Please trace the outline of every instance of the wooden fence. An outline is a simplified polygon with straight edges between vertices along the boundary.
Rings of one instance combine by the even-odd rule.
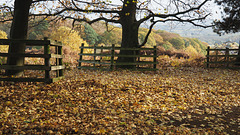
[[[207,50],[206,60],[206,66],[209,68],[222,67],[227,68],[240,69],[240,53],[240,46],[239,49],[230,49],[226,47],[226,49],[210,49],[210,47],[209,47],[205,50]]]
[[[80,59],[78,60],[79,64],[78,68],[93,69],[97,69],[114,70],[116,66],[120,65],[129,66],[127,65],[132,65],[134,66],[134,70],[156,70],[157,58],[157,51],[156,46],[153,48],[127,48],[115,47],[115,44],[110,47],[102,47],[104,46],[99,47],[95,46],[91,47],[85,47],[83,43],[80,48],[81,49],[79,55],[80,55]],[[116,62],[116,61],[118,57],[132,57],[136,58],[136,61],[132,62],[133,63],[127,62]],[[122,55],[116,52],[120,52],[122,50],[131,50],[135,53],[131,55]],[[154,53],[149,55],[145,54],[138,54],[137,51],[141,51],[143,50],[147,51],[151,51]]]
[[[62,59],[63,58],[62,51],[62,45],[60,44],[53,44],[46,38],[43,40],[18,40],[4,39],[0,39],[0,45],[9,45],[13,43],[25,43],[27,47],[28,46],[32,47],[33,46],[43,47],[44,49],[44,53],[42,54],[28,54],[26,53],[22,54],[18,54],[0,53],[0,57],[9,57],[7,56],[16,57],[24,57],[24,59],[27,57],[36,58],[40,58],[44,59],[44,65],[38,64],[31,64],[33,65],[28,64],[24,64],[24,66],[19,66],[3,64],[0,65],[0,69],[9,70],[38,70],[43,71],[45,72],[45,76],[41,78],[37,77],[14,77],[0,76],[0,81],[4,81],[23,82],[42,82],[49,83],[54,82],[60,79],[64,78],[63,71],[64,67]],[[55,54],[51,54],[50,49],[50,47],[54,47]],[[50,58],[52,62],[53,60],[55,64],[53,65],[50,64]],[[50,75],[50,72],[53,74],[51,71],[55,71],[55,74],[56,75]],[[51,78],[50,76],[56,76]]]

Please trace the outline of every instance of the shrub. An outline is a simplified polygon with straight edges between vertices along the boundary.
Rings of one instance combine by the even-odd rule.
[[[58,30],[52,33],[51,38],[52,40],[56,40],[61,42],[66,46],[68,46],[73,50],[79,51],[80,50],[79,47],[81,44],[82,43],[83,43],[87,46],[89,45],[82,39],[78,33],[78,32],[75,31],[68,27],[62,26],[58,29]]]
[[[174,48],[179,49],[184,49],[185,47],[185,41],[181,38],[173,38],[168,41],[173,45]]]

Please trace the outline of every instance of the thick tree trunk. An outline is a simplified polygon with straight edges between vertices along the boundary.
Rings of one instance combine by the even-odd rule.
[[[14,15],[11,28],[10,35],[10,39],[21,39],[25,40],[27,39],[28,21],[29,11],[32,0],[15,0],[14,7]],[[24,53],[25,51],[25,44],[10,44],[8,53],[13,55],[19,53]],[[7,63],[8,65],[12,65],[23,66],[24,64],[24,57],[8,57]],[[6,75],[21,75],[23,71],[19,70],[7,70],[6,73]]]
[[[137,21],[136,20],[136,2],[135,4],[134,0],[124,0],[123,12],[122,13],[120,16],[121,17],[120,19],[122,27],[122,42],[121,47],[124,48],[138,48],[139,45],[138,40],[138,33],[139,25]],[[136,61],[136,58],[132,57],[118,57],[118,58],[117,62],[120,63],[122,62],[127,63],[132,63]],[[130,50],[121,50],[120,53],[122,55],[133,55],[134,53],[134,51]],[[134,65],[121,65],[117,67],[124,68],[133,68],[136,66]]]

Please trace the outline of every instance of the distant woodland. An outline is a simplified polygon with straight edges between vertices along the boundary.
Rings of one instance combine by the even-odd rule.
[[[57,40],[70,47],[74,50],[78,50],[81,43],[84,43],[91,46],[96,45],[100,45],[109,46],[113,44],[120,46],[121,44],[121,35],[122,33],[121,28],[111,25],[106,26],[106,24],[102,22],[98,22],[91,25],[91,26],[85,23],[72,27],[71,22],[69,21],[63,21],[56,23],[50,23],[46,20],[38,24],[35,22],[30,22],[28,37],[30,39],[43,39],[43,37],[49,37],[53,40]],[[153,30],[149,38],[145,47],[162,46],[166,50],[180,50],[188,52],[192,52],[202,54],[204,54],[207,47],[209,43],[203,42],[196,38],[183,37],[178,34],[165,31],[166,30]],[[0,38],[5,38],[9,37],[10,23],[0,24],[0,31],[1,29]],[[146,34],[147,34],[147,28],[141,28],[139,32],[139,43],[143,42]],[[2,33],[7,33],[5,34],[1,34]]]

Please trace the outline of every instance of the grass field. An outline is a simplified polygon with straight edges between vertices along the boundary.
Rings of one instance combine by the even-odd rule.
[[[170,67],[172,68],[161,69],[155,72],[148,72],[128,71],[124,70],[118,71],[99,71],[83,70],[73,69],[65,72],[66,79],[51,84],[35,83],[20,83],[2,82],[0,85],[0,134],[199,134],[239,134],[240,114],[240,70],[215,69]]]

